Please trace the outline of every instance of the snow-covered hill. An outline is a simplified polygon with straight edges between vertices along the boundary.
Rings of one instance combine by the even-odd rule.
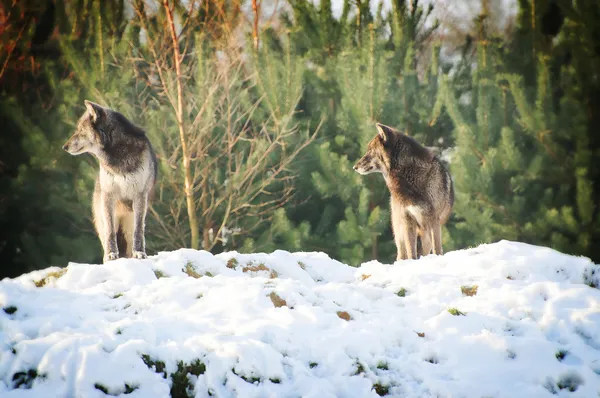
[[[161,253],[147,260],[120,260],[104,265],[71,264],[65,269],[54,268],[0,281],[0,397],[7,397],[161,397],[376,397],[380,395],[403,397],[597,397],[600,392],[600,289],[600,267],[583,258],[564,255],[551,249],[503,241],[470,249],[389,265],[371,261],[355,269],[319,253],[242,254],[231,252],[218,255],[185,249]]]

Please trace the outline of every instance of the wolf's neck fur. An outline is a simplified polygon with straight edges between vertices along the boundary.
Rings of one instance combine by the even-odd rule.
[[[430,174],[434,162],[433,155],[426,149],[417,144],[411,148],[412,157],[400,158],[392,159],[389,168],[384,174],[384,178],[391,195],[393,201],[409,202],[413,202],[419,199],[423,192],[422,187],[427,182],[423,180]],[[413,144],[412,141],[409,145]]]
[[[101,166],[112,174],[125,174],[134,172],[142,166],[142,160],[145,158],[141,155],[147,147],[146,142],[143,138],[134,136],[113,129],[106,132],[107,138],[102,148],[94,154],[98,159]]]

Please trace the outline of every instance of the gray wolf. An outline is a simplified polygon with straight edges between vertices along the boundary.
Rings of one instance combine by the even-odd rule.
[[[397,248],[397,260],[408,259],[415,259],[422,255],[430,255],[432,248],[434,254],[443,255],[441,232],[441,228],[449,218],[454,204],[454,189],[451,175],[442,160],[433,152],[419,144],[415,139],[399,132],[391,127],[377,123],[378,134],[369,142],[366,154],[353,166],[354,170],[363,175],[378,172],[382,173],[391,195],[391,209],[392,227]],[[417,252],[417,241],[420,237],[421,250]]]
[[[85,99],[86,110],[77,123],[76,131],[63,146],[64,150],[73,155],[89,153],[99,160],[99,173],[95,183],[92,206],[94,225],[102,245],[104,254],[103,263],[122,257],[143,259],[147,257],[145,249],[145,223],[147,208],[157,177],[157,159],[151,144],[143,129],[135,125],[119,112],[92,102]]]

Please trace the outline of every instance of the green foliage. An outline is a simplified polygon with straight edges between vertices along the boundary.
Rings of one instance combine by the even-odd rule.
[[[452,308],[448,309],[448,312],[454,316],[466,316],[466,313],[463,312],[456,308]]]
[[[600,187],[600,140],[594,130],[600,125],[600,82],[596,77],[600,64],[598,45],[600,6],[591,1],[580,3],[519,0],[514,34],[499,38],[488,33],[488,16],[478,16],[471,36],[452,54],[462,58],[454,67],[442,57],[431,6],[418,1],[392,1],[389,12],[369,1],[343,1],[341,15],[335,16],[331,1],[301,1],[292,1],[274,24],[261,25],[260,46],[246,45],[241,52],[231,51],[228,29],[241,22],[236,4],[226,2],[223,15],[214,18],[200,9],[178,34],[185,101],[182,118],[191,144],[189,154],[194,180],[193,214],[197,215],[201,247],[211,251],[324,251],[343,262],[356,265],[373,258],[389,263],[397,257],[390,224],[389,194],[381,175],[360,176],[351,169],[376,133],[375,122],[394,126],[428,146],[453,147],[450,167],[456,190],[455,210],[442,234],[445,252],[503,239],[525,241],[600,260]],[[190,246],[191,235],[183,178],[183,161],[178,120],[171,37],[165,33],[166,14],[161,6],[155,14],[141,1],[110,0],[105,2],[56,2],[53,16],[40,7],[31,10],[39,24],[8,19],[6,24],[23,29],[22,42],[16,43],[21,56],[6,59],[7,73],[0,82],[0,124],[6,128],[0,139],[0,231],[0,260],[10,276],[53,265],[64,266],[70,261],[99,262],[103,255],[91,223],[90,198],[98,165],[90,156],[72,157],[60,150],[84,110],[84,98],[113,107],[146,129],[159,156],[159,182],[148,220],[147,246],[150,252]],[[179,1],[172,2],[176,19],[185,20],[191,11]],[[44,21],[52,28],[42,44],[36,42]],[[320,129],[316,139],[306,147],[307,133]],[[2,32],[2,41],[13,40],[11,29]],[[277,167],[282,159],[290,159],[280,171]],[[240,25],[247,33],[251,25]]]
[[[583,80],[574,78],[576,63],[559,65],[561,57],[553,58],[553,53],[560,53],[561,44],[555,47],[527,40],[517,43],[525,47],[534,46],[535,52],[528,52],[522,61],[505,54],[504,42],[485,34],[485,22],[481,21],[480,36],[477,41],[478,62],[473,73],[471,104],[461,105],[446,78],[438,94],[455,126],[454,132],[457,146],[452,168],[457,194],[454,223],[450,226],[450,248],[464,247],[476,243],[508,239],[549,246],[564,252],[584,254],[595,259],[597,250],[591,243],[599,232],[597,201],[598,192],[592,183],[594,153],[588,125],[591,114],[586,112],[585,99],[582,95]],[[528,22],[521,19],[521,32],[534,29],[534,40],[540,40],[538,28],[527,26]],[[520,12],[527,14],[535,11],[524,1]],[[546,12],[543,5],[538,11],[537,19]],[[583,55],[574,51],[574,57]]]

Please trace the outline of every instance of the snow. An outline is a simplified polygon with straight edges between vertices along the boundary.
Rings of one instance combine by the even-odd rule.
[[[516,242],[504,241],[387,265],[372,260],[355,269],[319,253],[276,251],[270,254],[211,253],[186,249],[160,253],[145,260],[122,259],[106,264],[69,264],[65,269],[51,268],[0,281],[0,384],[0,397],[105,397],[105,393],[130,397],[169,397],[173,388],[173,396],[218,397],[377,397],[379,393],[399,397],[592,397],[600,394],[600,290],[587,285],[600,285],[600,268],[587,259],[563,254],[550,249]]]

